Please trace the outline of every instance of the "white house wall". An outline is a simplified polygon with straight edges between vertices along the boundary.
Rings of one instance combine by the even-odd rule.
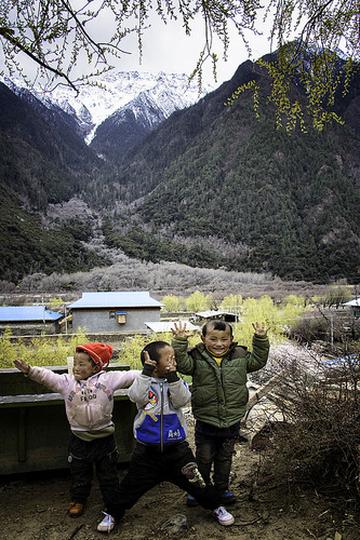
[[[146,331],[145,321],[160,321],[160,308],[106,308],[104,309],[72,309],[72,321],[73,331],[76,331],[80,328],[90,332],[99,333],[129,333],[138,331],[142,332]],[[110,318],[110,312],[117,311],[127,312],[125,324],[119,324],[114,318]]]

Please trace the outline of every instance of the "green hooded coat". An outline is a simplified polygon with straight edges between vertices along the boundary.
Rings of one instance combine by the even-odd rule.
[[[192,410],[196,419],[220,428],[228,427],[239,421],[245,413],[248,399],[248,390],[246,386],[248,372],[256,371],[265,366],[269,352],[269,342],[267,336],[259,336],[255,334],[253,338],[253,351],[249,352],[246,348],[233,343],[229,350],[223,358],[220,367],[201,342],[192,349],[188,351],[187,338],[177,338],[172,341],[176,356],[177,368],[180,373],[192,376]]]

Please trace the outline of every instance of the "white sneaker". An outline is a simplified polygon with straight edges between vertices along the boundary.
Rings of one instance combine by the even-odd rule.
[[[233,524],[235,520],[233,515],[228,512],[223,506],[219,506],[221,507],[216,508],[213,512],[214,517],[216,518],[219,524],[224,526],[228,526]]]
[[[104,516],[103,520],[97,525],[97,530],[100,532],[105,532],[110,533],[113,529],[115,526],[115,520],[113,516],[105,512],[103,512]]]

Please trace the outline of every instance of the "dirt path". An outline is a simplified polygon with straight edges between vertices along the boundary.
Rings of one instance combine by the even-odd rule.
[[[120,538],[124,540],[156,540],[170,535],[161,530],[161,524],[168,518],[177,514],[186,515],[188,528],[175,536],[187,540],[203,539],[274,540],[303,540],[307,539],[334,540],[336,531],[342,534],[336,540],[360,540],[360,532],[354,525],[354,516],[348,515],[345,523],[342,516],[344,510],[338,503],[320,496],[313,491],[289,493],[286,485],[275,485],[260,478],[258,485],[254,491],[254,480],[261,455],[249,449],[248,445],[239,443],[234,461],[232,487],[238,497],[238,502],[230,508],[236,519],[235,526],[222,527],[216,523],[210,513],[200,508],[186,508],[184,493],[174,486],[165,483],[153,489],[128,512],[120,527],[111,534],[111,538]],[[67,517],[69,477],[67,472],[33,475],[11,481],[2,479],[0,483],[0,506],[1,540],[96,540],[107,536],[96,531],[96,525],[101,515],[102,505],[100,493],[95,481],[85,514],[76,520]],[[190,425],[190,440],[192,429]]]

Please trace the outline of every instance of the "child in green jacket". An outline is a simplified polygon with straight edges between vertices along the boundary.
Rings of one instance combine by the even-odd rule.
[[[265,366],[269,352],[269,344],[266,327],[261,323],[254,323],[253,352],[248,352],[246,347],[238,346],[233,340],[232,326],[225,321],[212,320],[203,325],[201,338],[202,342],[189,350],[187,341],[190,334],[186,329],[186,325],[180,322],[175,324],[172,345],[175,351],[178,372],[192,376],[192,410],[196,420],[195,433],[196,456],[199,469],[206,483],[210,484],[211,467],[214,467],[213,480],[215,486],[221,494],[223,502],[228,504],[235,501],[235,496],[229,489],[229,479],[235,443],[239,436],[240,420],[245,413],[248,399],[248,391],[246,385],[248,372],[256,371]],[[189,494],[187,501],[188,506],[198,504]]]

